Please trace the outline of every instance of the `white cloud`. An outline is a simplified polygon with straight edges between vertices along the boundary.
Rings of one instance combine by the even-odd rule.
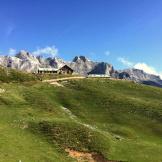
[[[57,55],[58,55],[58,49],[54,46],[48,46],[44,48],[37,48],[37,50],[32,52],[32,54],[37,55],[35,56],[42,55],[49,55],[53,57]]]
[[[157,71],[154,67],[150,66],[145,63],[136,63],[134,66],[135,69],[139,69],[144,71],[145,72],[149,74],[157,75],[161,77],[162,79],[162,72],[157,72]]]
[[[150,74],[156,75],[161,77],[162,80],[162,72],[160,72],[153,67],[145,63],[139,63],[141,62],[135,63],[130,61],[122,57],[121,57],[117,59],[119,60],[118,61],[122,63],[124,65],[130,68],[134,68],[137,69],[142,70],[147,73]]]
[[[17,52],[16,49],[10,48],[8,54],[12,56],[14,56],[16,53]]]
[[[105,51],[105,55],[108,56],[110,55],[110,51]]]
[[[122,57],[118,57],[120,58],[116,59],[124,65],[128,67],[132,67],[134,64],[135,63],[131,62],[128,60]]]

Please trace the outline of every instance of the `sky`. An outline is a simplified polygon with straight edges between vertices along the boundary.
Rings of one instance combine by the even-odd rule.
[[[162,76],[162,0],[0,0],[0,54],[3,55],[7,54],[12,55],[21,50],[27,50],[35,55],[56,56],[63,58],[66,60],[72,60],[75,55],[83,55],[95,61],[104,61],[113,64],[116,69],[133,68],[143,69],[146,72]]]

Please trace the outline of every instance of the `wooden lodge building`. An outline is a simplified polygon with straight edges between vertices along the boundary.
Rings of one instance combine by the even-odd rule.
[[[38,71],[39,74],[73,74],[74,70],[67,65],[66,65],[62,66],[62,67],[58,69],[54,68],[39,68]]]

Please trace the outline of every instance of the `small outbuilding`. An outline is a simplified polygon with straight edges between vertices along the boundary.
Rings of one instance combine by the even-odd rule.
[[[65,65],[59,69],[58,72],[60,74],[73,74],[74,70],[67,65]]]

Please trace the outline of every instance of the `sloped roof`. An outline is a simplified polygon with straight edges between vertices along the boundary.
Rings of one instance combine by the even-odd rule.
[[[58,70],[66,66],[73,71],[74,71],[71,67],[66,64],[64,65],[58,69]]]

